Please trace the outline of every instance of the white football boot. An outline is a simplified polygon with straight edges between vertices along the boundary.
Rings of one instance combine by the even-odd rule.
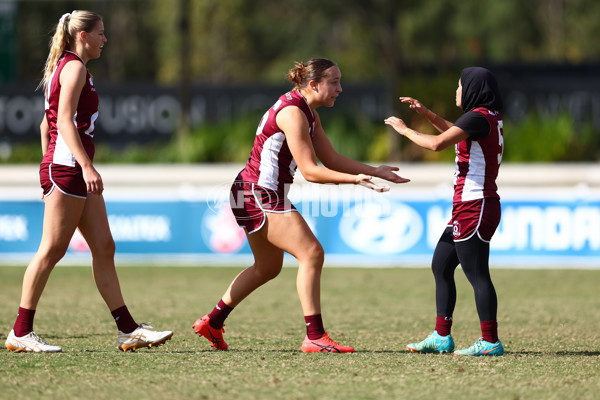
[[[132,352],[139,348],[149,347],[147,348],[157,347],[163,344],[173,336],[173,331],[154,331],[148,330],[153,328],[152,326],[144,324],[140,324],[133,332],[129,333],[118,332],[118,348],[125,352],[131,350]]]
[[[27,335],[20,337],[15,336],[14,330],[11,330],[8,336],[5,344],[8,351],[23,352],[63,352],[61,347],[51,345],[45,342],[32,331]]]

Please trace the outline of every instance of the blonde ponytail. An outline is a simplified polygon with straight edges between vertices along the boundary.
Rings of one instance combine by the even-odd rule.
[[[74,43],[77,32],[84,31],[89,33],[102,18],[99,14],[93,12],[81,10],[75,10],[70,13],[63,14],[55,28],[55,32],[49,43],[50,50],[43,70],[44,74],[37,89],[42,88],[46,91],[48,87],[50,78],[55,67],[64,50],[70,50]]]

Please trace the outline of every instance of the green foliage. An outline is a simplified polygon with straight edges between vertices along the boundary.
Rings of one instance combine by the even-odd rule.
[[[452,104],[458,73],[454,66],[514,63],[592,63],[600,60],[600,48],[596,42],[600,28],[600,2],[593,0],[552,1],[543,0],[465,1],[460,2],[429,0],[414,2],[391,0],[284,0],[174,1],[148,0],[87,2],[62,0],[50,1],[21,0],[17,2],[16,36],[19,40],[16,64],[18,80],[28,84],[39,81],[41,68],[47,56],[49,35],[62,13],[75,9],[91,8],[103,15],[108,41],[102,57],[89,65],[95,79],[108,82],[143,81],[175,86],[182,83],[282,83],[292,63],[317,56],[329,57],[341,66],[345,82],[384,82],[397,90],[390,111],[406,120],[410,126],[427,133],[436,133],[422,118],[411,113],[396,100],[399,95],[414,96],[447,120],[455,120],[461,112]],[[103,162],[243,162],[248,156],[259,116],[244,116],[236,120],[193,128],[189,133],[179,131],[170,143],[136,144],[121,147],[98,145],[96,160]],[[520,122],[505,121],[506,161],[595,161],[600,159],[600,144],[590,125],[574,126],[567,116],[545,117],[530,115]],[[354,115],[340,116],[333,111],[322,123],[339,153],[364,161],[449,161],[454,158],[451,150],[435,153],[423,150],[396,135],[379,121],[369,121]],[[0,162],[39,162],[39,144],[15,144],[7,151],[0,149]]]
[[[107,163],[113,163],[117,162],[128,163],[172,163],[178,161],[173,153],[172,146],[161,143],[146,144],[142,145],[137,143],[131,143],[116,148],[106,143],[102,143],[96,146],[96,152],[94,158],[94,162]]]
[[[92,9],[103,15],[108,39],[103,57],[93,63],[96,78],[118,82],[143,79],[173,84],[181,79],[183,52],[189,53],[190,81],[215,82],[277,82],[294,61],[319,56],[331,57],[342,66],[346,76],[353,81],[393,79],[405,66],[430,65],[442,70],[452,65],[517,62],[593,62],[600,59],[600,48],[596,43],[600,27],[600,3],[594,0],[550,1],[545,0],[459,1],[426,0],[415,2],[392,0],[283,0],[276,2],[269,0],[194,1],[190,0],[165,1],[159,0],[54,1],[20,0],[17,7],[16,35],[19,39],[17,68],[20,81],[39,80],[41,67],[47,55],[49,33],[62,14],[75,8]]]
[[[245,162],[249,156],[260,116],[249,115],[236,120],[199,126],[192,129],[188,135],[175,135],[169,143],[132,144],[116,147],[102,142],[96,146],[95,162],[110,163],[158,163]],[[504,120],[504,162],[579,162],[600,160],[600,139],[589,122],[577,127],[568,115],[564,114],[556,117],[542,117],[532,113],[519,122]],[[425,150],[400,137],[390,128],[379,121],[372,121],[360,115],[351,116],[324,110],[330,113],[321,115],[325,131],[337,152],[350,158],[368,162],[404,161],[449,162],[454,161],[454,152],[452,148],[439,152]],[[35,143],[10,145],[10,151],[2,150],[0,163],[39,163],[41,158],[40,144]],[[433,134],[434,130],[426,120],[409,110],[404,109],[396,114],[405,119],[410,126],[423,132]],[[442,115],[446,106],[433,100],[432,109]],[[433,98],[438,94],[434,91],[426,96]],[[457,115],[449,113],[454,119],[460,115],[460,109]],[[413,93],[412,88],[407,88],[407,93]]]
[[[146,145],[132,144],[125,146],[121,149],[113,150],[109,145],[105,144],[98,146],[95,157],[95,161],[107,163],[113,162],[140,163],[234,162],[244,162],[249,156],[260,117],[256,116],[247,116],[234,121],[228,121],[220,123],[207,124],[193,128],[188,132],[179,132],[167,143],[158,143]]]
[[[187,140],[188,146],[187,145],[188,152],[185,156],[192,162],[240,162],[244,161],[249,157],[258,124],[261,118],[257,116],[247,116],[234,121],[227,121],[222,123],[205,125],[192,129]]]
[[[13,145],[6,144],[2,144],[2,151],[0,151],[0,164],[23,163],[23,164],[30,163],[40,163],[42,156],[41,143],[37,142],[27,142]]]
[[[596,161],[600,159],[600,150],[598,136],[594,131],[590,123],[585,124],[579,127],[575,126],[571,118],[565,114],[554,117],[543,117],[532,113],[519,123],[504,122],[504,137],[505,149],[503,159],[509,162],[541,162]]]
[[[331,116],[325,116],[321,115],[323,127],[335,150],[339,153],[347,157],[358,160],[381,161],[387,159],[388,152],[381,148],[377,148],[378,137],[381,142],[381,137],[385,135],[380,126],[365,118],[346,116],[340,114],[336,114]],[[383,122],[379,125],[383,126]]]

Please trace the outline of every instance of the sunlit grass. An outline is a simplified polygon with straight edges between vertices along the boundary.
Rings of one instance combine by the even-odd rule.
[[[158,348],[125,354],[117,350],[115,324],[95,288],[89,268],[58,267],[52,275],[36,313],[35,330],[46,341],[64,347],[61,354],[17,354],[0,351],[0,399],[138,398],[263,399],[330,399],[428,398],[467,399],[594,399],[600,391],[600,345],[598,334],[600,315],[600,271],[534,270],[496,270],[492,272],[499,298],[499,331],[507,353],[499,358],[461,358],[450,355],[423,355],[406,352],[406,343],[423,338],[432,331],[435,316],[433,279],[428,269],[358,269],[326,268],[323,277],[323,314],[326,328],[333,338],[358,350],[353,355],[301,354],[304,325],[295,287],[295,268],[285,268],[279,277],[258,290],[233,311],[226,325],[227,352],[215,352],[206,341],[194,335],[191,327],[196,318],[211,310],[240,268],[119,268],[119,274],[127,304],[138,322],[149,321],[157,328],[175,330],[173,340]],[[460,270],[456,272],[459,296],[452,333],[459,348],[468,346],[480,336],[472,290]],[[0,340],[3,344],[15,318],[24,268],[1,267],[0,272]]]

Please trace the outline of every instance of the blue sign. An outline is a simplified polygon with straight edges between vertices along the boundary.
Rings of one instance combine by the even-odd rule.
[[[386,194],[361,198],[333,196],[327,201],[305,198],[295,204],[325,249],[327,264],[371,266],[419,264],[428,266],[435,246],[450,217],[451,202],[434,199],[403,199],[396,195]],[[252,256],[243,231],[236,223],[228,203],[208,200],[180,201],[107,201],[108,218],[117,249],[117,259],[144,264],[166,259],[171,264],[186,263],[202,265],[251,263]],[[534,200],[502,200],[502,220],[491,243],[492,265],[533,266],[570,268],[579,267],[600,268],[600,199],[590,200],[581,199],[556,201]],[[27,263],[38,247],[42,231],[43,201],[0,201],[0,264]],[[89,260],[89,249],[80,234],[76,233],[71,241],[66,259]]]

